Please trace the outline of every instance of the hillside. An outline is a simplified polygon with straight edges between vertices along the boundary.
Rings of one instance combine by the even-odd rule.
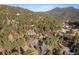
[[[77,18],[75,19],[79,19],[78,15],[79,17],[79,9],[73,7],[61,8],[55,7],[57,8],[55,8],[51,10],[46,12],[56,15],[57,16],[58,16],[66,18],[70,17],[74,19]]]
[[[74,30],[77,30],[71,27],[74,23],[75,22],[68,21],[70,22],[66,22],[66,20],[62,17],[54,15],[56,14],[51,14],[47,12],[34,12],[27,9],[22,8],[18,7],[14,7],[10,6],[0,5],[0,54],[3,55],[1,54],[8,55],[20,55],[18,54],[25,55],[60,55],[65,54],[63,55],[71,54],[69,55],[75,54],[79,54],[79,45],[78,47],[79,41],[79,31],[74,32]],[[67,25],[70,27],[70,28],[67,27]],[[78,31],[78,28],[77,29]],[[67,30],[69,31],[66,31]]]

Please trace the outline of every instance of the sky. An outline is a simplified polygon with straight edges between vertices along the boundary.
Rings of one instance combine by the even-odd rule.
[[[7,4],[10,6],[20,7],[31,10],[32,11],[37,12],[41,12],[48,11],[57,7],[64,8],[66,7],[70,7],[79,8],[79,4]]]

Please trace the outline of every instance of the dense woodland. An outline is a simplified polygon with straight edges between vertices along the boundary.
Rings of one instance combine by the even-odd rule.
[[[27,9],[22,8],[18,7],[14,7],[10,6],[0,5],[0,54],[3,55],[78,55],[79,53],[79,9],[73,8],[74,7],[62,8],[56,8],[46,12],[34,12]]]

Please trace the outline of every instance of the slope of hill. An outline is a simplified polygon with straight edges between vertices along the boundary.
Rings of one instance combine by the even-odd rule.
[[[65,8],[56,8],[46,12],[59,16],[67,18],[69,17],[79,19],[78,15],[79,17],[79,9],[77,9],[73,7],[69,7]]]
[[[79,39],[78,41],[79,34],[78,32],[73,36],[74,31],[68,28],[70,30],[66,32],[63,32],[62,28],[63,29],[64,29],[63,26],[66,26],[65,21],[63,17],[56,16],[46,12],[33,12],[27,9],[20,8],[18,7],[14,7],[10,6],[0,5],[0,54],[3,55],[1,54],[8,55],[20,55],[18,54],[27,55],[46,55],[50,54],[48,55],[65,54],[79,54],[79,49],[78,45],[79,43]],[[63,30],[65,31],[67,30]],[[70,51],[71,50],[73,51]],[[78,51],[75,51],[76,50]]]

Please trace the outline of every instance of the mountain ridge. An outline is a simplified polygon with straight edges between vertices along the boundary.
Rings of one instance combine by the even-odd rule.
[[[67,18],[65,17],[69,18],[68,17],[79,19],[78,15],[79,17],[79,9],[72,7],[68,7],[66,8],[56,8],[46,12],[49,12],[47,13],[53,14],[57,16],[63,17]]]

